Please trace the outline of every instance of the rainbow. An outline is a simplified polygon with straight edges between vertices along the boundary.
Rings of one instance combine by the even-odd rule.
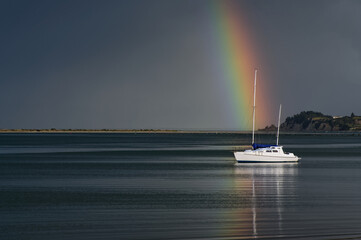
[[[219,80],[225,82],[227,86],[227,93],[231,107],[229,109],[229,113],[232,117],[238,129],[247,130],[251,129],[252,123],[253,82],[254,80],[254,69],[258,67],[257,54],[254,46],[256,42],[252,40],[250,30],[245,27],[250,25],[246,22],[245,17],[240,8],[235,1],[225,0],[212,1],[211,14],[214,36],[216,43],[219,59],[217,63],[221,73]],[[257,95],[256,127],[262,127],[269,122],[268,111],[266,104],[269,99],[265,99],[266,95],[265,89],[267,88],[262,80],[265,76],[262,76],[262,69],[260,69],[262,79],[258,78]]]

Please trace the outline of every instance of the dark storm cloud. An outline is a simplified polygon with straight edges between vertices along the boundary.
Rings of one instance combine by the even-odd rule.
[[[271,72],[273,84],[278,88],[277,93],[278,101],[284,103],[289,114],[308,109],[316,110],[335,115],[347,115],[354,111],[360,114],[361,110],[357,103],[358,93],[361,89],[361,82],[360,53],[361,31],[358,25],[361,19],[359,12],[361,8],[361,3],[356,1],[265,1],[261,4],[250,6],[252,12],[259,12],[251,17],[258,25],[259,44],[267,60],[263,64],[264,68]]]
[[[226,114],[227,102],[217,87],[219,83],[210,60],[209,30],[212,22],[209,13],[210,1],[9,1],[3,1],[1,6],[0,73],[0,106],[2,110],[0,128],[150,128],[233,129],[237,126]],[[282,102],[285,106],[285,115],[311,109],[337,115],[354,113],[361,114],[361,110],[357,102],[357,96],[361,88],[360,48],[361,34],[359,27],[361,4],[357,1],[240,1],[240,5],[244,10],[262,56],[260,60],[261,69],[273,85],[275,103]]]

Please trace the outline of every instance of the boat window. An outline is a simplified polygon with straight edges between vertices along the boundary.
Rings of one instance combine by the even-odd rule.
[[[266,152],[273,152],[271,150],[267,150]]]
[[[278,152],[278,150],[273,150],[273,152]]]

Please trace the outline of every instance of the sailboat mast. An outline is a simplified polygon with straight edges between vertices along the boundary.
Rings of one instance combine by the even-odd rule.
[[[280,122],[281,114],[282,106],[280,103],[279,114],[278,122],[277,135],[277,141],[276,145],[280,144],[279,143],[279,136],[280,126]]]
[[[253,112],[253,119],[252,136],[252,145],[254,144],[255,132],[255,116],[256,100],[256,87],[257,75],[257,71],[259,70],[255,69],[254,87],[254,91]]]

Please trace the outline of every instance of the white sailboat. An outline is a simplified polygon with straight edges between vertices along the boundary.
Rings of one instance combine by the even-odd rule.
[[[267,145],[257,144],[254,142],[255,130],[255,119],[256,97],[256,92],[257,72],[257,68],[255,71],[254,87],[253,116],[252,140],[252,145],[253,149],[242,151],[237,151],[233,153],[238,163],[255,162],[266,162],[270,163],[289,162],[297,162],[300,158],[292,153],[287,153],[283,151],[283,146],[279,146],[279,135],[281,112],[282,107],[280,104],[279,114],[277,136],[277,141],[276,145]]]

